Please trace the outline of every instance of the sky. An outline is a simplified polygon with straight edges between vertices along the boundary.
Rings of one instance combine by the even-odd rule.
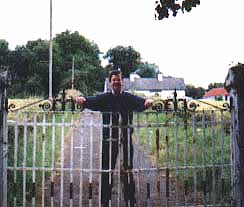
[[[183,78],[186,84],[191,84],[197,87],[202,87],[207,88],[210,83],[219,82],[224,82],[229,68],[239,62],[244,63],[244,28],[242,23],[244,19],[244,0],[201,0],[201,5],[195,8],[189,13],[184,14],[180,13],[175,17],[171,17],[161,21],[155,20],[154,15],[155,0],[52,0],[53,8],[53,37],[57,34],[69,30],[72,32],[77,31],[91,41],[95,42],[98,46],[101,52],[106,53],[108,49],[115,47],[119,45],[126,46],[131,46],[140,53],[143,62],[155,63],[164,75]],[[24,45],[30,40],[44,39],[49,40],[50,34],[50,0],[0,0],[0,39],[5,39],[9,44],[9,48],[13,50],[18,45]]]

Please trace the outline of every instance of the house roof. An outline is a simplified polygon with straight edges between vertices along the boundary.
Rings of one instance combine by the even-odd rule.
[[[128,78],[124,78],[123,81],[123,89],[126,90],[152,90],[150,91],[157,90],[175,90],[173,89],[181,90],[185,90],[185,86],[184,79],[182,78],[167,77],[163,77],[163,79],[164,80],[160,81],[156,78],[139,78],[132,81]],[[107,78],[105,84],[107,89],[111,88],[109,86],[108,79]]]
[[[221,87],[223,88],[214,88],[205,93],[203,97],[206,97],[204,98],[208,97],[223,96],[227,96],[229,95],[225,88]]]

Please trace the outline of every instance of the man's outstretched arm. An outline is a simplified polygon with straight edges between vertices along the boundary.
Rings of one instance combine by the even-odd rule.
[[[102,105],[104,97],[104,95],[98,95],[96,96],[90,96],[86,97],[80,96],[76,98],[76,103],[84,108],[87,108],[95,111],[99,111],[103,110],[103,106]]]

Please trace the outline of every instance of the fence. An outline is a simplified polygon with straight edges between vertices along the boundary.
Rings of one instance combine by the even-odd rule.
[[[133,171],[136,189],[136,195],[138,206],[159,206],[163,204],[167,206],[217,205],[222,206],[230,204],[231,181],[230,170],[229,123],[224,118],[224,110],[213,110],[209,112],[197,112],[187,113],[183,111],[167,110],[159,110],[159,112],[135,113],[133,126],[134,130],[134,166]],[[8,206],[98,206],[101,195],[100,191],[101,167],[101,159],[102,137],[101,132],[102,127],[101,114],[94,112],[73,113],[69,112],[17,112],[8,122]],[[112,206],[124,206],[122,184],[120,180],[121,174],[120,164],[117,164],[117,168],[107,170],[110,175],[114,177]],[[107,126],[110,130],[115,126],[109,125]]]
[[[188,206],[207,205],[222,206],[230,204],[231,182],[230,170],[229,123],[224,120],[224,111],[215,111],[193,114],[185,120],[183,115],[177,112],[163,111],[159,113],[151,112],[143,114],[134,114],[134,167],[133,172],[136,184],[137,201],[139,206],[159,206],[163,203],[167,206]],[[39,202],[44,206],[83,206],[98,206],[100,178],[102,171],[100,162],[101,158],[102,139],[101,130],[103,126],[100,114],[93,112],[73,113],[42,113],[20,112],[8,122],[8,200],[9,206],[34,206]],[[112,206],[123,206],[123,198],[119,177],[121,172],[119,164],[116,169],[108,169],[109,174],[115,177],[114,189],[117,193],[112,200]],[[108,128],[113,129],[110,124]]]
[[[0,179],[0,203],[2,207],[6,206],[7,200],[7,191],[6,193],[7,185],[7,113],[6,106],[8,105],[7,101],[6,92],[6,88],[8,83],[7,76],[7,72],[3,72],[5,73],[0,73]]]
[[[101,169],[102,139],[102,128],[105,127],[111,130],[115,127],[111,124],[103,125],[101,114],[96,112],[85,111],[81,113],[44,111],[40,112],[19,112],[9,115],[7,125],[5,113],[1,113],[1,172],[1,206],[99,206],[101,197],[101,172],[108,172],[111,185],[113,176],[113,185],[111,206],[125,206],[122,178],[123,173],[133,173],[135,183],[137,206],[238,206],[242,197],[240,187],[241,174],[235,161],[239,156],[235,155],[231,158],[231,147],[235,148],[235,142],[230,143],[230,135],[238,137],[239,132],[235,126],[231,132],[229,113],[225,108],[206,111],[193,110],[195,105],[182,101],[183,111],[179,108],[179,103],[174,100],[170,102],[160,102],[154,106],[156,111],[150,111],[143,113],[134,113],[134,122],[128,127],[134,129],[133,137],[134,155],[134,169],[125,171],[121,168],[122,154],[120,150],[116,168],[112,170],[111,163],[108,170]],[[6,100],[1,95],[1,112],[6,112]],[[235,100],[232,96],[232,113],[239,113],[235,108]],[[117,128],[119,132],[123,131],[123,127],[118,124]],[[122,150],[122,142],[118,141],[118,148]],[[114,142],[111,136],[108,141]],[[232,114],[232,124],[234,119]]]

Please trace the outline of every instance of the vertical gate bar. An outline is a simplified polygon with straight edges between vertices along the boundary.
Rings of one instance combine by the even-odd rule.
[[[54,176],[55,170],[54,172],[55,168],[55,141],[56,143],[55,136],[55,130],[56,132],[55,124],[56,120],[55,113],[52,113],[52,143],[51,160],[51,169],[52,167],[51,176],[51,189],[50,193],[51,201],[51,207],[54,207],[54,178],[55,174]]]
[[[147,191],[147,198],[149,201],[150,197],[150,183],[148,182],[146,187]],[[147,204],[149,207],[149,202]]]
[[[166,183],[165,181],[166,187],[165,185],[166,191],[166,207],[170,206],[169,205],[170,194],[169,187],[169,126],[168,113],[166,110],[165,115],[165,134],[166,150],[166,164],[165,162],[166,170]]]
[[[203,178],[202,176],[203,184],[203,188],[204,202],[205,207],[207,204],[207,188],[206,171],[206,142],[206,115],[204,111],[203,110],[202,123],[202,157],[203,173]]]
[[[5,191],[3,193],[3,203],[4,201],[3,207],[5,207],[5,203],[7,206],[8,198],[8,194],[7,196],[8,188],[8,177],[7,173],[8,161],[8,132],[7,115],[7,110],[4,110],[3,113],[3,125],[5,128],[5,130],[3,130],[3,185],[5,189]],[[6,108],[8,104],[8,102],[9,101],[5,100]],[[7,99],[6,89],[5,91],[5,96]]]
[[[150,139],[149,141],[150,136],[149,127],[150,129],[149,118],[149,113],[146,113],[146,155],[149,156],[150,154]]]
[[[221,204],[223,207],[224,203],[224,184],[225,180],[224,175],[224,153],[225,155],[224,150],[224,126],[222,125],[226,124],[224,122],[223,114],[223,110],[221,110],[221,118],[220,122],[221,126],[221,130],[220,134],[221,138]]]
[[[237,164],[235,161],[240,161],[236,158],[236,153],[239,151],[235,149],[238,145],[237,142],[235,135],[238,139],[238,132],[236,131],[238,128],[236,130],[234,122],[238,113],[237,112],[234,105],[236,105],[233,103],[235,99],[234,100],[232,96],[230,97],[230,101],[231,107],[230,105],[231,113],[231,122],[230,129],[231,127],[230,134],[230,139],[231,137],[230,145],[230,149],[229,149],[231,153],[230,159],[231,169],[230,174],[231,172],[231,189],[232,189],[230,202],[233,207],[236,203],[236,201],[239,201],[240,197],[240,190],[238,185],[239,181],[240,180],[236,181],[235,177],[238,176],[239,176],[239,170],[236,170]],[[234,115],[234,113],[236,110],[236,115]]]
[[[161,196],[160,181],[160,177],[159,162],[159,158],[160,142],[160,137],[159,122],[159,115],[160,114],[156,113],[156,160],[157,176],[157,185],[156,183],[157,187],[158,199],[159,205],[161,202]]]
[[[61,181],[60,184],[60,207],[63,207],[64,185],[64,138],[65,122],[65,112],[62,117],[61,134],[61,156],[60,171],[61,169],[60,176]]]
[[[89,207],[93,206],[92,205],[92,179],[93,175],[92,171],[93,167],[93,143],[94,145],[93,140],[93,131],[94,127],[93,124],[94,126],[93,117],[95,116],[89,116],[91,117],[90,120],[89,127],[90,131],[89,135],[90,133],[90,138],[89,142],[90,141],[89,145],[91,146],[89,147],[90,153],[90,157],[89,155],[90,160],[89,165],[90,169],[89,176]]]
[[[142,167],[142,158],[141,156],[137,156],[138,171],[137,176],[137,187],[138,205],[140,205],[141,197],[141,192],[140,194],[141,187],[140,178],[141,174],[140,170]],[[136,131],[138,147],[138,154],[140,154],[140,153],[139,149],[140,150],[139,146],[141,146],[140,139],[140,113],[137,112],[136,115]]]
[[[14,207],[17,207],[17,197],[16,199],[17,191],[17,170],[16,170],[18,163],[17,164],[18,158],[18,136],[19,130],[18,132],[19,116],[19,112],[17,112],[16,119],[14,127],[15,127],[14,132]]]
[[[129,115],[128,113],[127,122],[127,128],[126,126],[127,134],[127,163],[128,167],[132,165],[130,164],[132,164],[130,160],[131,160],[131,156],[130,152],[131,148],[130,143],[131,139],[130,134],[130,124]],[[127,170],[126,174],[127,173],[128,184],[130,187],[131,179],[130,173],[131,173],[133,172],[128,172],[128,168]],[[129,206],[131,201],[129,198],[129,202],[128,200],[129,203],[128,204]]]
[[[120,200],[121,196],[120,198],[121,190],[121,166],[122,156],[121,151],[122,145],[121,141],[122,131],[122,127],[121,129],[122,125],[121,126],[122,122],[121,114],[119,114],[119,133],[118,137],[119,135],[118,146],[118,155],[119,159],[118,170],[118,183],[117,196],[118,194],[117,201],[117,207],[120,207]]]
[[[35,112],[33,120],[34,121],[33,125],[34,123],[33,130],[33,159],[32,163],[33,161],[32,167],[33,165],[32,172],[32,183],[33,187],[32,192],[32,206],[34,207],[36,204],[35,199],[36,195],[34,194],[36,194],[35,190],[36,186],[36,169],[35,171],[36,163],[36,146],[37,142],[36,144],[37,132],[37,115]]]
[[[84,116],[84,113],[82,113],[80,117],[80,124],[81,122],[80,131],[80,170],[81,168],[80,175],[80,188],[79,203],[79,207],[82,207],[83,197],[83,185],[82,187],[83,181],[83,156],[84,134],[84,118],[81,116]]]
[[[73,168],[74,166],[73,161],[73,157],[74,141],[74,121],[73,112],[71,115],[71,134],[70,149],[70,198],[69,196],[70,202],[70,207],[74,206],[73,205],[73,198],[74,200],[73,195]]]
[[[159,171],[159,144],[160,146],[159,139],[159,134],[160,136],[159,127],[159,120],[158,113],[156,113],[156,130],[155,132],[156,136],[156,140],[155,138],[156,142],[156,162],[157,174]]]
[[[192,134],[193,142],[193,164],[194,162],[193,167],[193,176],[194,182],[193,180],[194,190],[194,203],[196,206],[197,196],[197,171],[196,173],[197,165],[197,143],[196,126],[196,115],[194,112],[192,119],[192,128],[193,136]]]
[[[215,121],[214,112],[212,109],[211,114],[211,133],[212,149],[211,157],[212,159],[212,164],[211,162],[212,166],[212,204],[215,205],[216,203],[216,188],[215,184],[216,186],[215,169],[216,171],[215,166],[215,158],[216,160],[215,154],[216,150],[215,149]]]
[[[176,193],[176,206],[178,206],[179,196],[178,188],[179,186],[179,168],[178,170],[179,166],[179,162],[178,164],[179,160],[178,161],[179,157],[179,151],[178,147],[179,143],[177,142],[179,142],[178,137],[178,118],[177,111],[174,111],[174,134],[175,150],[175,163],[176,179],[176,191],[175,189]]]
[[[114,114],[110,113],[110,117],[109,130],[109,140],[108,138],[109,146],[109,190],[108,188],[109,192],[111,192],[112,176],[111,171],[112,165],[111,160],[112,162],[112,138],[113,122],[112,124],[113,115]],[[109,202],[109,206],[112,206],[111,201],[110,199]]]
[[[150,143],[149,139],[150,135],[149,130],[149,113],[146,113],[146,154],[149,158],[150,154]],[[148,185],[150,182],[150,171],[148,171],[146,181],[147,185],[146,189],[147,194],[146,196],[147,206],[149,206],[150,196],[150,185]],[[150,166],[146,166],[148,168],[150,168]],[[149,165],[149,163],[147,164]]]
[[[130,143],[131,140],[129,139],[131,139],[130,134],[130,125],[129,127],[130,124],[129,115],[128,113],[127,122],[127,129],[126,127],[127,131],[127,147],[128,151],[127,149],[128,154],[127,152],[128,158],[128,164],[127,162],[128,166],[131,166],[132,163],[130,162],[131,158],[129,157],[131,157],[130,152],[130,146],[131,148]]]
[[[0,206],[5,207],[7,207],[8,197],[8,193],[7,195],[8,189],[8,173],[7,169],[8,165],[8,130],[7,121],[8,101],[7,93],[8,81],[8,67],[6,66],[2,68],[0,68],[6,71],[0,73]]]
[[[188,129],[187,116],[187,112],[185,107],[183,122],[184,122],[184,205],[187,206],[188,204],[188,194],[189,176],[188,161],[187,157],[188,151],[188,145],[187,141],[188,135]]]
[[[47,114],[43,113],[43,117],[42,130],[42,207],[45,207],[45,158],[46,160],[45,156],[46,152],[45,153],[46,147],[46,115]]]
[[[101,188],[102,172],[102,152],[103,136],[103,122],[100,123],[102,123],[100,129],[99,127],[100,131],[99,135],[100,133],[99,140],[100,138],[99,143],[99,149],[100,163],[99,170],[100,168],[99,175],[99,201],[98,199],[99,203],[99,207],[101,207]],[[100,119],[102,119],[101,115],[102,116],[101,114],[100,114]]]
[[[23,207],[27,206],[26,205],[26,167],[27,151],[27,115],[25,112],[24,117],[24,121],[23,142],[24,140],[23,147],[23,161],[22,165],[23,169]]]

